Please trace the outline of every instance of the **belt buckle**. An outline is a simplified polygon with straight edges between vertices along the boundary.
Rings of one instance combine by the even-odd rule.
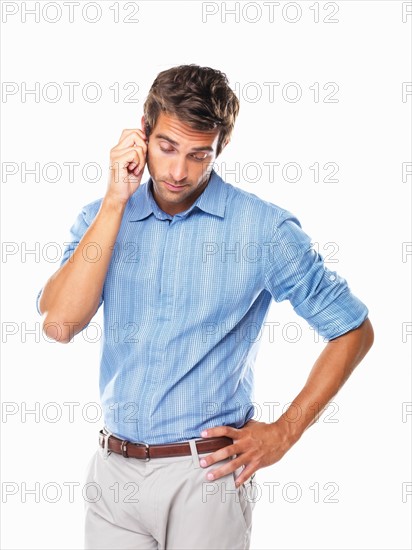
[[[113,451],[109,451],[108,444],[110,435],[114,435],[106,428],[104,428],[100,433],[102,437],[103,443],[103,459],[105,459],[106,460],[111,453]]]
[[[146,455],[144,459],[140,459],[146,462],[150,460],[150,451],[149,444],[145,443],[141,443],[144,445],[145,449],[145,453]]]
[[[128,449],[128,445],[132,443],[126,440],[122,440],[121,443],[120,447],[120,451],[123,457],[125,458],[129,458]],[[133,445],[137,445],[144,446],[145,450],[145,457],[139,460],[145,461],[146,462],[150,460],[150,457],[149,444],[145,443],[139,443],[135,444],[131,444]]]

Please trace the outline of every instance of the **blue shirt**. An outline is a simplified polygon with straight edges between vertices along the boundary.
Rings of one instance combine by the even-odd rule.
[[[223,181],[213,170],[208,185],[190,208],[173,216],[162,211],[153,198],[151,178],[140,186],[127,203],[104,285],[99,307],[103,302],[104,320],[100,372],[100,393],[105,423],[112,433],[128,441],[158,444],[199,437],[204,428],[227,424],[239,428],[253,416],[253,367],[265,319],[272,301],[289,300],[297,314],[302,317],[326,340],[335,338],[360,325],[368,315],[368,309],[349,289],[346,280],[327,268],[295,216],[288,211]],[[71,244],[66,247],[61,264],[68,260],[99,209],[102,198],[85,206],[71,229]]]

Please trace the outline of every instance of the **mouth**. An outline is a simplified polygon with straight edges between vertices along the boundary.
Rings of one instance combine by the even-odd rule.
[[[178,191],[185,187],[187,185],[174,185],[168,182],[163,180],[163,182],[167,188],[173,191]]]

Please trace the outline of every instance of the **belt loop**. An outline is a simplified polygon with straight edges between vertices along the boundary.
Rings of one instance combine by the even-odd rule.
[[[122,456],[125,458],[129,458],[129,456],[127,450],[127,446],[129,442],[126,440],[122,440],[120,448]]]
[[[189,442],[191,452],[192,456],[193,466],[195,469],[200,468],[199,458],[197,449],[196,444],[197,439],[190,439]]]
[[[114,434],[111,433],[105,425],[101,433],[103,437],[103,458],[106,460],[111,453],[108,448],[109,444],[109,437]]]

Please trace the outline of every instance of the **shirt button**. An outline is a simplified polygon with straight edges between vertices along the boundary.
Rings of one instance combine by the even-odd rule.
[[[330,281],[334,281],[336,280],[336,276],[334,275],[330,275],[329,278]]]

